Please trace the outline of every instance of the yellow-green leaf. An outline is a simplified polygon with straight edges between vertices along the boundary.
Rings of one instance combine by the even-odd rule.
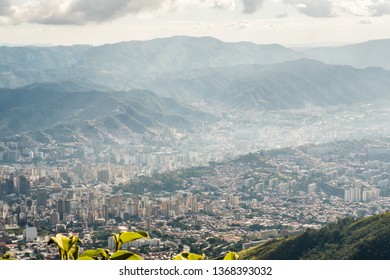
[[[15,257],[14,259],[12,253],[8,252],[6,253],[5,253],[3,257],[0,258],[0,260],[15,260]]]
[[[91,257],[85,256],[83,256],[85,257],[80,257],[76,260],[97,260]]]
[[[92,250],[88,250],[82,253],[80,257],[80,258],[84,258],[86,257],[91,258],[96,260],[101,259],[106,260],[109,258],[109,254],[108,250],[103,249],[99,248],[100,249]]]
[[[121,232],[119,235],[119,241],[123,244],[139,239],[144,238],[149,238],[149,234],[147,232],[143,231],[139,231],[137,232]]]
[[[173,258],[173,260],[205,260],[206,257],[205,254],[200,255],[198,254],[190,253],[186,252],[182,252]]]
[[[149,234],[147,232],[143,231],[140,231],[136,232],[122,232],[118,234],[114,234],[112,235],[115,243],[116,245],[116,251],[120,250],[123,244],[139,239],[144,238],[149,238]]]
[[[63,261],[69,259],[69,253],[72,247],[77,243],[82,243],[80,239],[76,236],[73,236],[67,237],[59,233],[55,237],[51,237],[48,243],[48,245],[52,244],[56,244],[59,250],[60,257]]]
[[[119,248],[123,245],[120,243],[119,234],[112,234],[114,243],[115,243],[115,251],[117,251],[121,249]]]
[[[223,260],[238,260],[239,256],[237,253],[230,251],[225,255],[225,256]]]
[[[128,251],[124,250],[121,250],[116,252],[111,256],[110,260],[143,260],[141,259],[143,258],[138,255]]]
[[[77,260],[79,256],[80,246],[76,245],[77,246],[73,246],[70,250],[69,253],[69,257],[74,260]]]

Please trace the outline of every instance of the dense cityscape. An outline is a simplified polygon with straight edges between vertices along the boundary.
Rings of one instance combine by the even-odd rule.
[[[11,252],[17,259],[58,259],[58,249],[47,245],[49,238],[57,233],[77,234],[83,242],[83,251],[92,248],[113,248],[112,233],[118,233],[124,230],[144,230],[149,232],[151,239],[142,239],[126,244],[127,248],[137,252],[146,259],[169,259],[182,250],[198,253],[207,252],[210,258],[218,258],[229,250],[237,251],[254,246],[272,237],[296,235],[310,228],[318,228],[345,217],[360,217],[385,212],[390,206],[390,165],[386,160],[390,153],[390,141],[386,138],[325,142],[321,144],[306,144],[289,148],[278,148],[278,131],[268,128],[274,149],[260,149],[256,146],[252,147],[253,152],[241,156],[245,151],[236,148],[250,143],[250,136],[242,132],[242,142],[235,140],[235,149],[217,149],[213,146],[203,151],[193,144],[191,151],[185,147],[198,138],[198,144],[206,146],[207,140],[216,139],[220,141],[228,134],[229,128],[227,122],[222,122],[227,132],[219,137],[205,133],[201,137],[174,130],[165,130],[156,135],[135,135],[126,146],[78,143],[57,143],[43,144],[21,141],[22,137],[1,142],[0,197],[0,253]]]

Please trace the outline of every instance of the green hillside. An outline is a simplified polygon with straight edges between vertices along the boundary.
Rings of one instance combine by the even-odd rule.
[[[341,220],[337,223],[329,225],[319,230],[310,229],[298,236],[271,240],[256,247],[240,252],[240,259],[257,260],[261,259],[276,260],[290,260],[305,259],[314,260],[318,259],[329,260],[386,260],[390,259],[390,213],[384,213],[365,218],[356,219],[348,218]]]

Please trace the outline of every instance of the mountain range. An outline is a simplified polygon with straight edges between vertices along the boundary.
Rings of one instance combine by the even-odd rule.
[[[318,60],[329,64],[348,65],[358,68],[379,67],[390,70],[390,58],[389,54],[390,46],[390,39],[383,39],[381,40],[374,40],[356,44],[347,45],[336,47],[322,47],[303,50],[301,53],[308,58]]]
[[[9,136],[25,131],[55,129],[63,129],[67,127],[69,131],[65,135],[71,136],[70,130],[77,134],[84,134],[89,130],[102,131],[106,134],[111,133],[116,134],[153,132],[154,129],[165,127],[185,128],[190,129],[196,121],[208,119],[208,114],[196,110],[172,99],[161,97],[150,91],[133,89],[128,91],[116,92],[88,91],[73,91],[72,85],[67,87],[62,84],[35,84],[23,88],[13,89],[0,89],[0,137]]]
[[[356,103],[366,103],[389,98],[390,78],[390,63],[388,53],[390,40],[380,40],[333,48],[316,48],[297,51],[278,45],[260,45],[244,42],[228,43],[209,37],[198,38],[178,36],[147,41],[134,41],[98,46],[83,45],[48,47],[0,47],[0,137],[8,136],[27,131],[54,129],[61,131],[63,136],[70,135],[69,131],[76,131],[81,135],[87,131],[108,135],[128,131],[140,133],[163,127],[190,128],[204,120],[209,120],[211,116],[189,105],[203,101],[213,106],[221,105],[240,110],[279,110],[298,109],[313,106],[352,105]]]
[[[211,37],[202,37],[198,38],[182,36],[163,38],[146,41],[133,41],[97,46],[84,45],[45,47],[34,47],[30,46],[22,47],[0,47],[0,87],[15,88],[38,82],[56,82],[70,80],[90,81],[99,86],[109,86],[113,89],[119,90],[133,88],[135,83],[142,81],[144,77],[154,73],[168,73],[215,67],[258,64],[265,65],[306,58],[321,61],[325,63],[339,65],[348,65],[359,68],[374,67],[379,67],[390,70],[390,59],[388,55],[390,40],[379,40],[338,47],[312,48],[299,51],[287,48],[277,44],[261,45],[245,42],[229,43],[220,41]]]
[[[389,97],[390,79],[390,72],[379,68],[356,69],[350,66],[329,65],[318,61],[305,59],[291,61],[268,65],[244,65],[213,68],[176,73],[155,75],[147,81],[149,88],[162,95],[194,102],[201,100],[228,105],[237,109],[292,109],[301,108],[312,105],[319,106],[324,106],[370,102],[377,99]]]
[[[156,39],[148,41],[133,41],[93,47],[92,46],[48,47],[0,47],[0,87],[21,87],[35,82],[69,80],[90,80],[99,85],[107,84],[116,89],[132,86],[132,79],[141,79],[145,74],[167,72],[172,72],[230,65],[249,64],[261,64],[274,63],[299,58],[295,52],[279,45],[259,45],[244,42],[238,43],[225,43],[210,37],[195,38],[182,36],[172,37],[173,38]]]

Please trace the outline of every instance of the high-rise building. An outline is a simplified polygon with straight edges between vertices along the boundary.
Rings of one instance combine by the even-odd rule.
[[[148,231],[150,231],[152,223],[152,219],[150,218],[146,218],[145,221],[145,229]]]
[[[88,213],[87,222],[89,225],[94,224],[95,220],[95,216],[93,212],[91,211],[89,212]]]
[[[238,207],[240,202],[240,200],[238,195],[230,194],[229,197],[229,202],[232,207]]]
[[[62,220],[63,222],[64,218],[65,214],[69,214],[71,211],[71,207],[70,200],[64,199],[59,199],[56,204],[57,211],[59,214],[61,222]]]
[[[107,183],[110,181],[110,174],[109,170],[105,169],[103,170],[99,170],[97,173],[97,178],[98,182]]]
[[[106,220],[108,219],[108,215],[109,209],[107,205],[103,205],[102,208],[102,217]]]
[[[39,188],[37,191],[37,206],[40,207],[46,207],[47,205],[47,190],[44,188]]]
[[[27,227],[24,232],[24,235],[26,242],[34,242],[37,238],[38,234],[37,236],[37,228],[35,227]]]
[[[204,202],[203,209],[206,213],[213,213],[214,209],[214,205],[210,202],[206,202],[205,204]]]
[[[127,212],[128,212],[130,216],[134,216],[139,217],[139,200],[137,199],[133,199],[127,206]]]
[[[30,181],[24,176],[20,176],[18,177],[19,179],[19,192],[22,194],[29,194],[30,192]]]
[[[3,179],[0,184],[1,184],[1,191],[0,195],[3,194],[1,195],[13,194],[15,191],[14,186],[14,182],[13,178],[6,178],[8,179]]]
[[[50,216],[51,220],[50,222],[51,226],[51,227],[55,228],[57,224],[58,224],[60,220],[60,216],[58,212],[57,211],[53,211]]]
[[[362,189],[359,187],[352,187],[354,188],[345,189],[344,194],[344,200],[347,202],[357,202],[361,201],[362,197]]]

